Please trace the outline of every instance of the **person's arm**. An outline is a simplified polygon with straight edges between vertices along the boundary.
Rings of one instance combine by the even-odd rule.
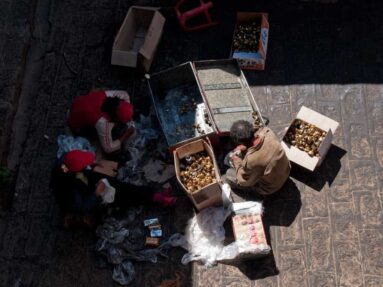
[[[120,150],[121,146],[121,140],[124,140],[124,138],[120,139],[113,140],[112,137],[112,131],[114,124],[108,121],[104,118],[100,118],[97,122],[95,126],[99,139],[101,145],[103,149],[106,153],[111,153]]]
[[[109,91],[105,91],[107,97],[116,97],[129,103],[130,103],[130,98],[129,94],[125,91],[121,90],[107,90]]]
[[[105,191],[106,186],[105,181],[107,182],[107,180],[105,179],[101,179],[97,184],[96,186],[95,193],[98,196],[102,196],[102,195]]]
[[[248,187],[254,186],[259,179],[261,178],[262,174],[255,168],[249,168],[248,165],[246,158],[242,159],[235,154],[232,156],[232,160],[236,173],[237,183],[239,186]]]

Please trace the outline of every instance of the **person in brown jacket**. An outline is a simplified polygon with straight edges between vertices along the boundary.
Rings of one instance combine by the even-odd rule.
[[[264,127],[255,131],[253,125],[247,121],[241,120],[233,123],[230,132],[230,136],[237,146],[230,156],[230,164],[232,167],[227,170],[225,178],[227,183],[233,188],[245,190],[254,191],[263,195],[269,195],[279,190],[288,179],[291,167],[288,159],[278,139],[271,129]]]

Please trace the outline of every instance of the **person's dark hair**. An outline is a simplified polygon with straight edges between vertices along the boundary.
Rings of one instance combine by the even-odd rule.
[[[232,124],[230,131],[230,135],[233,141],[237,144],[245,144],[249,143],[253,139],[254,133],[254,129],[253,125],[249,122],[244,120],[238,120]]]
[[[113,121],[117,121],[118,118],[116,112],[119,105],[121,101],[122,100],[116,97],[106,97],[101,107],[101,111],[102,111],[109,115]]]

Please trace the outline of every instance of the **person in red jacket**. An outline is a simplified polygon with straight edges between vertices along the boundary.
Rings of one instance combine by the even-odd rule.
[[[106,91],[101,90],[97,91],[92,91],[85,95],[79,97],[74,100],[68,118],[68,124],[74,134],[80,134],[90,128],[95,128],[103,150],[107,153],[111,153],[120,150],[121,146],[121,143],[128,139],[134,132],[134,128],[132,127],[124,130],[117,139],[113,139],[112,134],[112,130],[116,123],[120,123],[125,124],[132,120],[133,116],[133,106],[130,102],[129,95],[124,91]]]

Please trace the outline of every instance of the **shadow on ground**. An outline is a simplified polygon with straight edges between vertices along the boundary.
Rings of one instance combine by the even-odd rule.
[[[290,226],[294,221],[302,206],[300,192],[295,183],[290,178],[282,188],[281,190],[269,196],[264,198],[257,195],[235,190],[233,196],[234,201],[237,202],[249,200],[263,201],[264,211],[263,216],[263,220],[266,236],[269,243],[272,241],[270,230],[270,226]],[[245,276],[251,280],[261,279],[279,274],[273,252],[264,257],[252,260],[248,260],[236,265],[235,265]]]
[[[291,177],[303,183],[308,186],[317,191],[321,191],[327,182],[330,187],[341,168],[341,160],[347,152],[343,149],[335,145],[331,145],[326,157],[320,166],[318,167],[312,172],[304,168],[292,163]]]

